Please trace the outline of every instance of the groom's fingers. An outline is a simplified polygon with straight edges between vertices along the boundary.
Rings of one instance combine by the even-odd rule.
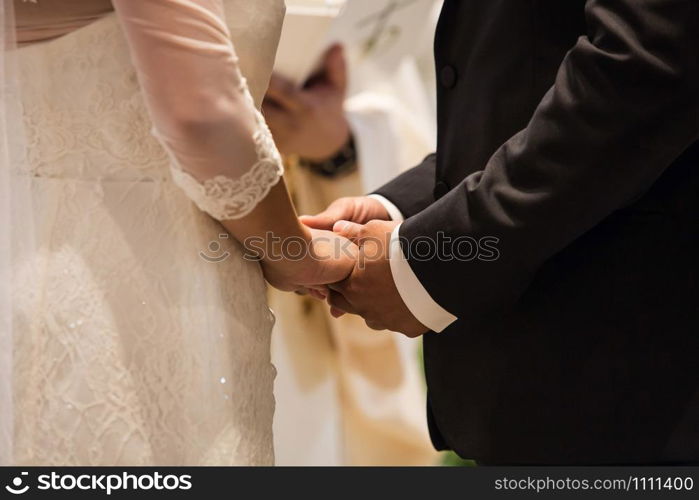
[[[327,230],[332,230],[333,226],[337,221],[345,219],[351,219],[354,213],[353,204],[350,199],[345,198],[341,198],[332,203],[323,211],[316,215],[309,216],[305,215],[300,217],[301,222],[307,226],[314,229]]]
[[[346,211],[344,206],[338,206],[330,206],[324,211],[316,215],[308,216],[309,215],[304,215],[299,218],[302,223],[311,228],[322,230],[332,230],[334,224],[339,220],[347,217]]]
[[[327,212],[323,212],[323,213],[316,215],[311,216],[307,215],[303,215],[299,217],[299,220],[305,225],[313,229],[324,230],[331,230],[333,226],[337,219],[332,216],[331,214],[327,214]]]
[[[322,301],[326,299],[329,292],[328,286],[324,285],[313,285],[307,287],[310,295]]]
[[[352,241],[356,241],[360,236],[361,232],[364,227],[363,225],[351,222],[345,221],[339,221],[333,225],[333,230],[334,232]]]

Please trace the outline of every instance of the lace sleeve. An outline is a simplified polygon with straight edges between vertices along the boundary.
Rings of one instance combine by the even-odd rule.
[[[174,180],[201,210],[206,212],[218,220],[231,220],[245,217],[266,197],[272,187],[277,184],[284,174],[282,160],[263,117],[259,111],[255,110],[258,131],[253,134],[257,161],[249,170],[237,178],[222,174],[200,181],[182,168],[176,158],[172,155],[171,171]],[[245,93],[249,96],[249,92],[246,87]],[[250,103],[254,106],[251,96]]]
[[[171,156],[173,179],[200,208],[218,220],[230,220],[244,217],[251,212],[283,175],[282,160],[263,117],[256,108],[245,79],[240,72],[238,61],[225,20],[222,0],[114,0],[113,4],[128,39],[132,57],[154,126],[154,132]]]

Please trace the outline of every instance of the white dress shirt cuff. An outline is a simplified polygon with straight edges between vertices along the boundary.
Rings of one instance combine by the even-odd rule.
[[[404,220],[403,214],[401,212],[393,203],[384,197],[380,195],[376,194],[372,194],[367,196],[376,200],[380,202],[384,207],[387,211],[392,221],[403,222]]]
[[[391,236],[389,254],[391,271],[394,282],[403,301],[414,316],[424,325],[434,332],[441,332],[458,319],[439,305],[429,294],[413,271],[401,248],[399,236],[400,224],[394,230]],[[396,207],[391,203],[394,209]],[[401,221],[403,220],[401,213]]]

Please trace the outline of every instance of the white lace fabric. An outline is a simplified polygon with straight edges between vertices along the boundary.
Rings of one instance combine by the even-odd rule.
[[[264,118],[256,107],[245,79],[242,75],[225,17],[245,19],[247,12],[225,11],[223,0],[151,0],[147,2],[134,2],[130,0],[112,0],[129,42],[132,57],[154,125],[154,134],[162,143],[170,155],[173,179],[199,208],[219,221],[245,217],[263,200],[284,175],[282,160]],[[203,127],[218,128],[212,139],[202,140],[200,134],[192,135],[177,128],[178,108],[184,108],[186,119],[197,121]],[[249,143],[228,141],[241,133],[235,122],[250,120],[255,130]],[[79,0],[71,6],[77,15],[83,10],[88,13],[95,6],[84,0],[82,9]],[[246,147],[253,148],[257,159],[251,164],[241,163],[242,159],[249,158],[242,149]],[[21,0],[36,4],[38,0]],[[206,178],[212,171],[217,173]]]
[[[225,175],[218,175],[201,182],[191,175],[173,158],[171,164],[172,175],[175,182],[200,209],[219,221],[239,219],[247,216],[268,195],[270,190],[280,181],[284,174],[283,162],[263,115],[255,108],[257,131],[252,135],[258,160],[249,171],[244,173],[240,178],[232,178]],[[250,105],[254,107],[254,102],[249,92],[246,80],[241,76],[241,89]]]
[[[22,333],[15,338],[13,383],[15,407],[14,465],[72,465],[271,465],[273,461],[272,434],[274,369],[270,359],[270,338],[273,318],[266,304],[264,281],[258,265],[243,258],[243,250],[236,242],[222,238],[220,224],[196,208],[169,175],[173,153],[193,180],[199,166],[245,184],[244,176],[262,176],[241,189],[234,186],[222,197],[211,191],[200,199],[231,199],[255,192],[225,211],[240,213],[253,204],[273,182],[274,150],[266,147],[247,153],[243,162],[221,142],[196,161],[195,142],[168,152],[151,133],[153,125],[171,141],[179,129],[165,112],[172,101],[151,100],[153,87],[144,90],[142,65],[135,65],[120,23],[113,14],[60,38],[20,48],[18,61],[27,141],[27,163],[35,207],[37,252],[25,253],[14,266],[21,286],[17,291],[13,322]],[[226,19],[254,100],[260,103],[270,75],[283,14],[283,0],[225,0]],[[224,96],[237,106],[240,95],[236,81]],[[226,106],[224,129],[239,116]],[[251,169],[251,158],[269,159],[265,166]],[[263,144],[264,132],[242,142]],[[59,8],[60,2],[38,2],[40,7]],[[163,3],[122,0],[130,4]],[[224,205],[207,206],[213,213]],[[222,51],[209,54],[215,61]],[[184,190],[201,190],[193,184]]]
[[[171,155],[174,180],[199,207],[217,220],[237,219],[248,215],[280,180],[284,173],[281,157],[263,117],[256,107],[240,67],[225,19],[225,10],[221,0],[152,0],[148,2],[134,2],[130,0],[113,0],[114,5],[128,39],[132,56],[157,135]],[[254,149],[254,162],[248,164],[252,151],[245,150]],[[242,136],[250,130],[254,130],[251,137]]]

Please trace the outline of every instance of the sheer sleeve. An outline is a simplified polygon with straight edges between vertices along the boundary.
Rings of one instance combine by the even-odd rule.
[[[226,25],[222,0],[112,0],[125,32],[145,98],[154,126],[154,132],[170,154],[174,180],[200,208],[218,220],[229,220],[243,217],[251,212],[283,175],[282,161],[264,119],[255,106],[246,82],[240,71],[236,54]]]

